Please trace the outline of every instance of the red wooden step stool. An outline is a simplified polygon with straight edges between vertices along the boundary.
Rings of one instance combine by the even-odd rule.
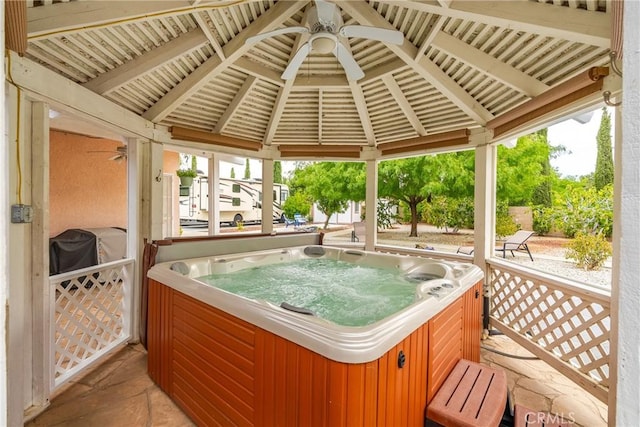
[[[446,427],[498,427],[505,409],[507,398],[507,385],[506,374],[500,370],[463,359],[458,362],[427,407],[427,421],[435,422]]]

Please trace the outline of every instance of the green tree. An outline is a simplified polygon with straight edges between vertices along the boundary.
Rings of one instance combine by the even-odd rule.
[[[235,179],[235,177],[236,177],[234,168],[232,166],[230,173],[230,177],[231,179]]]
[[[291,182],[292,191],[301,191],[308,195],[322,213],[327,216],[323,228],[327,228],[330,216],[336,213],[344,211],[348,206],[349,201],[360,201],[365,199],[365,169],[363,163],[351,162],[347,163],[329,162],[321,162],[296,166]]]
[[[251,178],[250,165],[249,159],[247,158],[245,163],[244,178],[245,179],[249,179]]]
[[[600,190],[609,184],[613,184],[614,174],[614,167],[612,155],[611,136],[611,123],[610,116],[605,106],[603,107],[601,121],[597,136],[597,156],[594,177],[594,184],[597,190]]]
[[[283,182],[282,175],[282,165],[280,161],[275,161],[273,167],[273,179],[274,183],[281,183]]]
[[[379,169],[379,197],[396,200],[409,208],[411,225],[410,236],[417,237],[417,224],[422,215],[420,211],[421,203],[431,201],[434,195],[444,195],[457,198],[473,196],[474,180],[474,155],[471,150],[432,156],[424,156],[381,162]]]
[[[549,179],[543,175],[552,151],[547,141],[546,132],[538,132],[518,138],[516,147],[510,148],[503,146],[498,146],[498,158],[496,191],[497,199],[507,201],[510,206],[527,205],[532,203],[534,190]]]

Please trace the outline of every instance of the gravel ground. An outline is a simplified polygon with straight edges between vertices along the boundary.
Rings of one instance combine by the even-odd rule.
[[[570,240],[562,237],[544,236],[532,236],[528,241],[530,250],[534,259],[533,263],[526,253],[517,253],[513,258],[508,252],[506,259],[530,268],[587,284],[607,287],[611,286],[611,263],[610,259],[600,271],[586,271],[577,267],[574,263],[564,257],[566,246]],[[378,242],[381,244],[403,246],[415,248],[417,244],[423,247],[428,246],[440,251],[455,252],[459,246],[473,246],[473,230],[462,230],[456,234],[448,234],[437,228],[424,224],[418,224],[418,237],[409,237],[409,225],[395,225],[392,229],[378,231]],[[349,239],[351,227],[344,230],[330,233],[326,239]]]

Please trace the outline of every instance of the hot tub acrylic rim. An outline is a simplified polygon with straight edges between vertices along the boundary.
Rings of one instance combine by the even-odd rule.
[[[430,297],[419,300],[390,316],[372,324],[358,327],[341,326],[325,320],[289,311],[267,302],[248,299],[225,291],[170,270],[171,261],[154,266],[149,270],[148,277],[211,306],[215,307],[254,325],[298,344],[332,360],[345,363],[365,363],[379,358],[482,279],[483,273],[478,267],[468,268],[463,280],[457,277],[458,287],[442,297]],[[207,257],[188,260],[194,262],[218,257]],[[423,258],[415,258],[418,263],[428,261]],[[394,255],[363,252],[367,254],[394,256]],[[261,252],[279,252],[278,250],[260,251]]]

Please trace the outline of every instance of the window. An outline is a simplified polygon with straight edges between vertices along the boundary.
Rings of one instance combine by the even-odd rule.
[[[241,189],[241,188],[240,184],[232,184],[232,192],[235,193],[240,193]]]
[[[360,204],[359,202],[355,202],[354,209],[354,213],[359,214],[360,212]]]
[[[239,206],[241,205],[241,201],[240,198],[238,198],[234,197],[233,199],[232,197],[232,206]]]

